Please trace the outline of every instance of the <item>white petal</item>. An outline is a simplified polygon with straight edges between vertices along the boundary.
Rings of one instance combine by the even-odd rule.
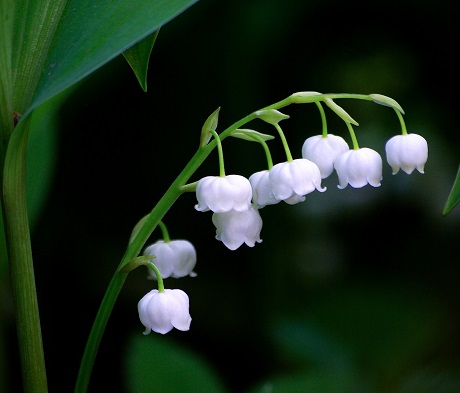
[[[253,174],[249,177],[249,181],[252,187],[252,198],[253,202],[257,208],[261,208],[267,205],[271,205],[276,204],[281,201],[274,196],[272,185],[270,181],[269,174],[269,170],[264,170]]]
[[[397,135],[391,138],[386,144],[385,148],[387,157],[387,161],[392,168],[394,174],[398,173],[399,169],[401,169],[408,174],[411,174],[416,168],[420,173],[424,173],[424,166],[428,158],[428,146],[426,140],[421,136],[417,134],[406,134],[404,135]]]
[[[334,164],[339,180],[338,188],[343,189],[349,184],[355,188],[361,188],[368,184],[374,187],[379,187],[382,179],[382,160],[379,154],[374,150],[367,148],[361,148],[347,151],[338,156]]]
[[[322,179],[327,178],[333,171],[333,164],[336,158],[342,153],[350,149],[344,138],[331,134],[327,134],[326,138],[321,135],[312,136],[305,141],[302,147],[302,157],[315,163],[318,167],[320,171]]]
[[[302,197],[316,189],[322,192],[327,189],[321,187],[321,175],[318,166],[310,160],[304,159],[297,159],[292,161],[280,163],[273,166],[269,173],[270,179],[273,189],[273,193],[276,198],[285,201],[289,200],[289,203],[293,204],[295,200],[304,200],[301,198],[291,198],[297,196]]]
[[[248,209],[251,203],[252,193],[252,189],[248,179],[242,176],[236,175],[229,175],[224,177],[216,176],[208,176],[200,179],[197,185],[196,194],[198,203],[194,208],[199,211],[206,211],[211,210],[218,213],[225,212],[232,210],[243,211]]]
[[[213,222],[216,227],[216,239],[221,241],[231,250],[235,250],[245,243],[252,248],[256,242],[261,243],[260,234],[263,223],[259,213],[257,209],[252,206],[249,210],[242,212],[233,211],[225,213],[214,213],[212,219]]]
[[[167,289],[163,292],[158,292],[158,290],[152,290],[139,301],[138,306],[139,317],[142,323],[146,328],[144,334],[149,334],[151,330],[161,334],[166,334],[175,327],[180,330],[188,330],[191,322],[191,318],[189,312],[189,303],[188,296],[182,290],[171,290]]]

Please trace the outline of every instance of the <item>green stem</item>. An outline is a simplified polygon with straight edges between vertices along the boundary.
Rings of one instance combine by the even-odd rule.
[[[170,237],[166,226],[161,220],[159,223],[160,228],[162,232],[163,240],[165,243],[169,243],[170,241]]]
[[[151,262],[150,262],[146,264],[149,267],[154,271],[158,284],[158,292],[164,292],[164,286],[163,279],[160,272],[156,266]]]
[[[183,192],[187,190],[186,183],[209,155],[213,149],[217,146],[236,129],[241,127],[256,118],[254,112],[234,123],[209,143],[201,146],[183,170],[175,180],[148,216],[139,231],[131,241],[110,283],[102,301],[87,342],[83,356],[75,388],[75,393],[86,393],[96,355],[107,323],[116,300],[127,277],[127,273],[122,271],[122,267],[137,256],[153,231],[173,204]],[[325,98],[351,98],[372,100],[369,96],[361,95],[332,94],[312,96],[312,100],[300,100],[292,95],[263,109],[280,109],[292,104],[321,101]],[[280,135],[285,145],[288,159],[293,160],[282,131]],[[221,170],[221,176],[224,170],[222,161]]]
[[[25,162],[29,124],[30,119],[20,123],[10,139],[4,163],[3,190],[3,207],[7,247],[11,278],[21,367],[24,393],[44,393],[48,391],[38,305],[35,282],[28,219],[26,198],[25,179]]]
[[[352,140],[353,148],[354,150],[358,150],[359,148],[358,142],[356,136],[356,135],[350,123],[349,122],[345,122],[347,126]]]
[[[402,135],[407,135],[407,131],[404,119],[402,114],[398,109],[394,108],[395,111],[399,119],[401,126],[402,131]]]
[[[286,139],[284,133],[278,123],[275,123],[274,125],[278,132],[285,150],[287,159],[288,162],[293,161],[293,160],[288,144]]]
[[[262,110],[276,109],[280,109],[287,106],[291,104],[301,104],[318,102],[323,101],[327,98],[334,99],[357,99],[362,100],[373,101],[372,97],[368,95],[358,94],[338,93],[338,94],[333,93],[304,96],[299,95],[299,93],[296,93],[282,100],[261,109]]]
[[[217,141],[213,140],[208,144],[198,149],[198,150],[169,188],[148,216],[137,234],[131,241],[110,283],[102,301],[87,342],[83,356],[75,388],[75,393],[83,393],[87,391],[92,370],[98,349],[107,323],[116,300],[127,277],[127,273],[122,272],[123,266],[136,257],[139,253],[153,231],[179,196],[183,193],[182,189],[188,180],[196,171],[217,145]],[[231,132],[247,123],[256,117],[250,114],[232,125],[219,135],[221,141],[231,134]]]
[[[219,136],[214,130],[210,130],[210,131],[214,138],[217,144],[218,151],[219,163],[220,177],[225,177],[225,169],[224,162],[222,145],[221,140]]]
[[[320,102],[315,102],[320,112],[321,119],[322,123],[322,135],[323,137],[327,137],[328,134],[327,129],[327,123],[326,119],[325,112]]]
[[[265,153],[267,162],[268,170],[270,170],[273,166],[273,162],[269,148],[267,143],[259,136],[255,134],[256,135],[252,135],[252,139],[253,138],[262,145],[263,148]]]

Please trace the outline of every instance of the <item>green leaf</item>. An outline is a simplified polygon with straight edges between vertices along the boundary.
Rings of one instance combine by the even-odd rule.
[[[228,392],[215,373],[211,366],[198,355],[173,341],[168,337],[152,333],[146,337],[139,333],[130,340],[124,366],[127,391],[134,393],[173,393],[177,392],[223,393]]]
[[[14,4],[14,0],[2,0],[0,3],[0,84],[0,140],[3,140],[2,135],[10,133],[13,127],[13,120],[11,114],[13,112],[12,105],[12,93],[13,89],[11,77],[12,68],[11,63],[12,40],[13,34],[13,26]],[[4,146],[0,146],[0,150],[4,150]],[[0,151],[0,158],[3,154]],[[0,159],[0,168],[1,164],[2,159]]]
[[[450,213],[453,209],[460,201],[460,165],[453,185],[450,193],[447,200],[442,213],[444,217],[445,216]]]
[[[441,305],[420,290],[409,290],[404,286],[388,285],[380,287],[375,285],[359,287],[355,286],[349,290],[342,289],[321,300],[316,301],[309,308],[309,317],[332,342],[337,342],[343,349],[348,351],[363,369],[378,376],[381,381],[392,379],[414,365],[437,346],[440,338],[445,334],[448,323],[448,313]]]
[[[308,392],[315,393],[345,393],[366,392],[366,384],[364,379],[360,380],[358,376],[337,372],[331,372],[314,370],[310,371],[299,372],[290,375],[268,379],[258,386],[248,392],[251,393],[287,393],[304,393]]]
[[[147,77],[148,67],[149,61],[153,46],[155,42],[159,32],[158,30],[142,40],[127,50],[123,52],[124,57],[131,67],[142,89],[146,92],[147,90]]]
[[[359,125],[343,108],[336,104],[333,100],[329,98],[325,98],[324,102],[325,102],[327,106],[331,109],[340,117],[346,122],[353,124],[357,126]]]
[[[14,28],[12,39],[12,64],[13,102],[15,111],[25,115],[30,105],[37,86],[40,80],[49,76],[44,73],[44,66],[57,29],[67,2],[66,0],[58,0],[51,2],[44,0],[29,1],[27,0],[17,0],[15,9]]]
[[[25,105],[24,114],[30,113],[34,108],[82,79],[140,41],[157,31],[166,23],[198,0],[164,0],[160,1],[138,0],[134,7],[132,2],[121,0],[100,0],[96,2],[92,0],[59,0],[51,2],[43,0],[34,1],[20,0],[18,4],[16,38],[17,44],[15,60],[18,69],[16,81],[20,89],[18,100]],[[38,86],[30,103],[27,97],[21,98],[22,94],[29,94],[34,85]]]
[[[303,367],[312,367],[343,372],[349,372],[356,368],[352,354],[337,340],[333,338],[324,331],[321,326],[306,318],[286,317],[275,323],[270,327],[270,334],[272,338],[278,358],[285,364],[291,365],[296,368]]]

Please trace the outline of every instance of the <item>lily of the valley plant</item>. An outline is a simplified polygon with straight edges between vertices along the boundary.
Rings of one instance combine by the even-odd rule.
[[[117,267],[105,293],[88,339],[77,378],[75,393],[82,393],[87,391],[95,358],[113,307],[129,273],[140,266],[145,266],[153,287],[138,303],[139,318],[146,334],[153,332],[165,334],[174,328],[184,331],[190,330],[192,319],[189,310],[189,296],[182,290],[165,288],[164,281],[189,276],[196,277],[197,252],[191,241],[184,239],[171,239],[166,225],[168,212],[183,193],[195,192],[197,201],[195,208],[206,219],[211,219],[216,228],[215,234],[208,234],[232,251],[244,245],[253,247],[262,241],[262,215],[280,203],[295,205],[304,202],[312,192],[327,192],[321,181],[335,172],[338,178],[338,188],[371,186],[378,187],[382,182],[382,148],[360,146],[354,128],[359,124],[335,101],[349,99],[373,102],[395,111],[401,126],[401,133],[390,138],[385,147],[386,159],[395,175],[401,170],[409,175],[416,169],[422,174],[428,157],[427,142],[421,135],[407,132],[401,107],[394,99],[378,94],[324,94],[317,92],[297,92],[280,101],[253,112],[218,132],[219,108],[208,117],[197,139],[197,150],[151,211],[133,229],[126,250]],[[25,161],[29,132],[34,126],[32,119],[38,111],[52,115],[54,98],[117,55],[123,53],[135,72],[142,88],[146,90],[146,72],[150,52],[160,27],[196,1],[192,0],[178,0],[170,3],[141,0],[134,7],[129,1],[119,0],[98,3],[97,7],[85,1],[58,0],[51,2],[20,0],[0,1],[0,134],[1,204],[6,237],[5,243],[11,278],[24,389],[25,393],[48,392],[34,275],[25,190]],[[228,136],[259,144],[265,152],[266,162],[261,163],[259,171],[246,178],[239,174],[226,174],[222,144]],[[291,147],[280,123],[286,124],[289,117],[281,112],[287,105],[312,104],[317,106],[322,122],[322,134],[305,137],[303,147]],[[344,121],[348,135],[340,136],[328,132],[324,105]],[[216,171],[200,179],[193,178],[196,171],[216,147],[219,159]],[[268,141],[281,144],[286,156],[285,161],[273,163]],[[273,126],[274,135],[257,132],[258,122],[265,122]],[[148,245],[149,239],[158,226],[162,232],[162,238]],[[107,16],[120,17],[115,21]]]
[[[409,175],[416,169],[422,174],[428,157],[428,148],[426,140],[418,134],[408,134],[402,115],[403,111],[397,102],[388,97],[376,94],[365,95],[349,94],[322,94],[314,92],[299,92],[277,103],[254,112],[218,134],[217,129],[219,109],[207,119],[203,127],[198,152],[176,181],[178,188],[175,192],[195,192],[197,201],[195,209],[201,212],[212,212],[212,221],[216,228],[216,239],[220,241],[230,250],[235,250],[244,244],[252,248],[261,241],[262,221],[260,210],[282,202],[292,205],[304,202],[309,194],[315,191],[326,192],[321,182],[335,171],[338,177],[337,188],[342,189],[348,186],[359,188],[369,185],[379,187],[382,181],[382,158],[378,152],[368,147],[360,147],[352,125],[359,124],[332,99],[348,98],[366,100],[394,108],[401,123],[401,134],[392,137],[385,145],[387,160],[395,175],[401,169]],[[146,329],[145,334],[153,331],[164,334],[174,327],[180,330],[189,330],[191,322],[188,297],[183,291],[164,289],[163,278],[174,277],[195,276],[196,253],[193,245],[185,240],[170,240],[164,221],[158,221],[164,238],[145,248],[143,256],[128,262],[124,270],[129,271],[141,265],[148,266],[151,276],[158,281],[158,288],[151,291],[141,299],[138,305],[139,317]],[[322,134],[308,137],[305,141],[300,152],[301,158],[293,158],[287,139],[279,124],[280,121],[289,118],[279,110],[289,104],[315,103],[319,109],[323,124]],[[237,174],[227,175],[225,171],[222,142],[227,136],[260,143],[266,154],[266,167],[246,178]],[[253,129],[240,128],[256,118],[272,125],[279,136],[286,154],[286,161],[274,164],[267,142],[275,136],[260,133]],[[219,175],[208,175],[193,183],[184,184],[192,175],[188,168],[201,160],[216,146],[219,159]],[[326,118],[322,103],[324,103],[343,119],[348,129],[351,142],[351,148],[343,137],[328,133]],[[163,220],[164,216],[157,206],[149,216],[156,215],[158,220]],[[137,227],[132,236],[137,236]]]

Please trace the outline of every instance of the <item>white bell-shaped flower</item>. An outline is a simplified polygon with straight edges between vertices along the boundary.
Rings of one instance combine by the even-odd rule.
[[[342,137],[331,134],[327,134],[327,136],[319,135],[313,136],[306,139],[302,147],[302,157],[314,162],[318,167],[320,171],[322,179],[324,179],[331,175],[333,171],[333,164],[336,158],[342,153],[349,150],[349,146]]]
[[[210,210],[216,213],[222,213],[232,211],[230,210],[243,211],[248,210],[251,204],[252,192],[251,184],[247,178],[239,175],[228,175],[226,176],[209,176],[199,179],[196,190],[196,195],[198,203],[195,207],[196,210],[204,212]]]
[[[411,134],[397,135],[388,140],[385,147],[388,165],[392,166],[393,174],[397,174],[400,168],[409,175],[417,168],[420,173],[424,174],[424,166],[428,158],[428,145],[426,140],[422,136],[412,133]]]
[[[196,277],[196,273],[192,271],[196,264],[197,257],[195,248],[188,240],[173,240],[166,242],[159,240],[145,249],[143,254],[155,256],[155,258],[150,262],[154,263],[160,272],[162,278],[172,277],[177,278],[188,276]],[[151,272],[152,278],[156,278],[155,273]]]
[[[261,208],[267,205],[271,205],[279,203],[280,201],[279,199],[275,198],[269,176],[269,170],[262,170],[264,171],[257,172],[251,175],[249,178],[250,183],[252,187],[252,201],[256,208]]]
[[[281,163],[274,165],[269,172],[269,176],[275,198],[284,201],[289,204],[294,204],[305,200],[305,195],[317,190],[321,192],[326,191],[326,187],[321,188],[321,175],[318,166],[312,161],[305,159],[294,159],[296,160]]]
[[[216,228],[216,239],[222,241],[226,247],[231,250],[235,250],[245,243],[250,247],[254,247],[255,243],[261,243],[260,233],[263,225],[259,210],[252,206],[247,210],[242,212],[234,211],[223,213],[213,213],[212,220]]]
[[[380,186],[382,178],[382,160],[380,154],[369,148],[361,148],[346,151],[337,157],[334,163],[334,167],[337,173],[339,181],[338,189],[344,189],[349,183],[351,187],[360,188],[368,184],[374,187]]]
[[[166,334],[174,328],[183,331],[189,330],[191,322],[191,317],[189,313],[189,299],[186,293],[178,289],[165,289],[163,293],[157,290],[153,290],[146,294],[138,303],[138,311],[140,320],[146,329],[143,334],[149,334],[152,330],[157,333]]]

